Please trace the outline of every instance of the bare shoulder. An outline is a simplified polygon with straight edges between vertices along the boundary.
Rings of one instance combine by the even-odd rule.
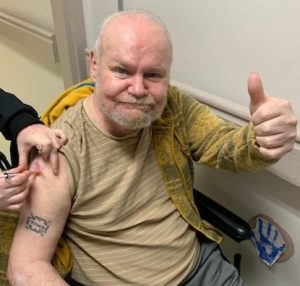
[[[40,204],[47,208],[48,203],[50,208],[50,206],[56,205],[56,207],[70,207],[70,203],[71,201],[69,193],[69,186],[67,174],[67,162],[65,158],[62,154],[59,154],[59,171],[57,175],[54,175],[51,168],[50,162],[45,160],[42,156],[38,156],[30,163],[30,168],[35,174],[30,178],[29,185],[30,190],[29,195],[29,199],[27,203],[32,207]]]

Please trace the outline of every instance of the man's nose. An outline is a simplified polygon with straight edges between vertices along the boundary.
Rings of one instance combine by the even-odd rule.
[[[147,93],[147,89],[145,85],[144,78],[143,76],[137,75],[132,77],[130,85],[128,91],[132,95],[141,97],[146,95]]]

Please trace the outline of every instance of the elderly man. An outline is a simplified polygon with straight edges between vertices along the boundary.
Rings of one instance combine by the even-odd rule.
[[[170,68],[172,57],[172,45],[166,28],[155,16],[146,12],[133,10],[117,13],[108,18],[104,23],[90,58],[90,74],[96,85],[94,93],[67,110],[56,122],[55,126],[63,129],[67,134],[69,141],[61,150],[59,175],[53,176],[48,163],[38,156],[32,163],[32,167],[41,173],[31,183],[30,196],[21,212],[10,255],[9,278],[12,285],[67,285],[51,266],[50,261],[59,238],[64,233],[74,256],[71,285],[125,285],[244,285],[234,267],[224,260],[216,242],[220,242],[220,235],[209,225],[201,220],[194,204],[192,193],[192,161],[231,171],[252,171],[269,165],[291,150],[296,134],[297,121],[287,101],[266,96],[257,73],[249,77],[249,90],[251,101],[252,122],[240,129],[222,121],[205,106],[182,93],[177,88],[169,86]]]

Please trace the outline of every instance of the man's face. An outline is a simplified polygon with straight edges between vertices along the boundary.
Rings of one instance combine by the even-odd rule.
[[[105,123],[109,124],[108,129],[115,128],[120,128],[132,130],[149,126],[153,120],[159,117],[163,110],[166,103],[168,85],[171,59],[171,53],[169,45],[164,35],[158,26],[147,23],[141,23],[133,26],[131,22],[128,27],[120,24],[106,32],[103,42],[101,56],[98,60],[92,54],[92,65],[94,65],[94,72],[96,84],[95,96],[100,115]]]

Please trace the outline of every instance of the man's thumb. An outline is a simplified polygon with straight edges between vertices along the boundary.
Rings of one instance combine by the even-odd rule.
[[[258,73],[253,73],[249,76],[248,81],[248,91],[250,98],[250,113],[251,115],[263,104],[267,101],[267,96],[265,95],[263,85],[260,77]]]

